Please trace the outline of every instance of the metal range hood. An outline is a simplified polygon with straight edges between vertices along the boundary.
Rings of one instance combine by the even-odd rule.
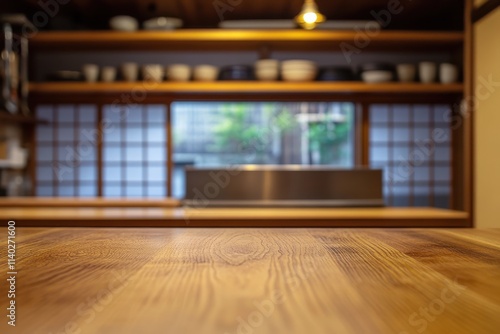
[[[382,170],[375,170],[367,168],[341,169],[292,165],[284,166],[241,165],[227,168],[208,168],[186,167],[186,194],[183,205],[193,207],[373,207],[384,206],[382,183]]]

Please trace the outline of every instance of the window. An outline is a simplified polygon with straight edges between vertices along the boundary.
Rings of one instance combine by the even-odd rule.
[[[177,197],[184,197],[184,166],[191,166],[222,166],[246,164],[276,164],[325,165],[350,168],[354,166],[354,105],[350,103],[281,103],[277,102],[267,103],[227,103],[177,102],[172,105],[174,146],[174,181],[173,194]]]
[[[42,106],[37,109],[37,117],[48,121],[49,125],[41,125],[37,127],[36,142],[37,178],[36,191],[38,196],[67,196],[94,197],[98,195],[97,175],[98,165],[95,131],[97,123],[97,108],[92,105],[60,105],[58,106]]]
[[[382,168],[384,172],[384,190],[387,206],[431,206],[445,208],[449,208],[451,195],[451,140],[450,107],[446,105],[420,105],[372,105],[370,109],[370,163],[372,168]]]
[[[100,111],[96,105],[42,105],[37,108],[37,116],[48,121],[48,125],[38,125],[36,137],[36,192],[37,196],[118,197],[166,197],[168,193],[168,110],[166,105],[104,105]],[[349,169],[355,166],[355,108],[354,103],[210,102],[176,102],[171,105],[172,125],[172,195],[182,199],[185,185],[184,170],[185,166],[212,167],[246,164],[273,164],[325,165]],[[384,190],[387,206],[431,206],[445,208],[451,208],[452,164],[450,105],[399,104],[372,104],[369,109],[369,166],[384,170]]]

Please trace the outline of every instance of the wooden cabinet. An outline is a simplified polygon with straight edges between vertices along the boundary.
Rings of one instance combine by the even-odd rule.
[[[101,108],[106,104],[114,103],[122,94],[136,90],[146,90],[148,95],[141,103],[159,103],[167,105],[177,100],[222,101],[351,101],[359,105],[359,125],[356,130],[357,139],[361,142],[359,163],[367,164],[368,148],[370,144],[369,130],[369,106],[374,103],[443,104],[457,107],[464,94],[465,85],[461,83],[445,84],[398,83],[368,84],[361,82],[308,82],[302,83],[249,81],[245,82],[216,82],[208,83],[188,82],[178,83],[166,82],[150,85],[142,82],[130,83],[119,82],[111,83],[72,83],[34,82],[30,85],[31,103],[35,106],[39,104],[92,103]],[[360,45],[358,32],[342,31],[312,31],[292,30],[288,31],[236,30],[180,30],[168,32],[148,32],[126,33],[104,31],[64,32],[41,32],[32,39],[32,46],[35,53],[49,52],[112,51],[125,52],[141,50],[152,52],[186,51],[199,53],[202,60],[204,51],[258,52],[263,49],[274,52],[304,51],[309,52],[342,52],[350,45],[365,53],[389,52],[419,54],[424,61],[427,53],[437,52],[446,54],[460,63],[463,56],[465,36],[463,32],[414,31],[382,31],[370,37],[369,41]],[[169,187],[171,187],[172,153],[172,124],[168,122],[168,153]],[[456,167],[454,172],[453,189],[465,189],[463,171]],[[455,146],[454,157],[463,154],[465,144],[454,137],[452,141]],[[454,201],[453,208],[458,211],[465,210],[464,200]],[[461,227],[468,218],[466,212]],[[455,164],[459,164],[461,160],[457,158]]]

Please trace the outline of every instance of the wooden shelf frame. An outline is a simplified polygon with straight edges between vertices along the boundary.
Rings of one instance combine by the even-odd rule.
[[[181,30],[159,32],[153,31],[124,32],[108,31],[72,31],[40,32],[30,40],[30,45],[34,50],[59,51],[92,50],[212,50],[257,50],[263,46],[269,47],[272,51],[300,50],[341,50],[346,43],[358,48],[374,50],[392,50],[415,51],[443,50],[457,48],[463,44],[464,36],[463,32],[455,31],[383,31],[369,35],[370,39],[366,46],[356,43],[360,33],[355,31],[332,31],[322,30],[306,31],[298,29],[294,30],[237,30],[215,29],[185,29]]]
[[[123,82],[109,83],[66,83],[54,82],[30,84],[30,98],[37,103],[52,103],[70,101],[81,102],[98,100],[103,102],[117,100],[122,94],[129,95],[137,94],[144,98],[143,102],[152,100],[165,102],[179,100],[252,100],[297,101],[301,100],[336,101],[370,100],[370,101],[385,100],[390,97],[391,101],[417,101],[422,99],[426,101],[457,101],[463,92],[463,87],[461,83],[450,84],[392,83],[368,84],[361,82],[308,82],[304,83],[243,81],[237,82],[220,81],[216,82],[174,82],[152,83],[143,82],[127,83]]]
[[[21,124],[32,125],[39,124],[43,124],[47,123],[47,122],[43,120],[37,119],[34,117],[30,116],[26,116],[18,114],[9,114],[5,112],[0,112],[0,123]]]

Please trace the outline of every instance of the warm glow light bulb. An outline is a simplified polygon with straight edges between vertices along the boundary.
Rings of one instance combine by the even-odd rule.
[[[317,14],[313,12],[307,12],[309,13],[305,13],[303,17],[304,21],[309,24],[315,23],[317,20]]]

